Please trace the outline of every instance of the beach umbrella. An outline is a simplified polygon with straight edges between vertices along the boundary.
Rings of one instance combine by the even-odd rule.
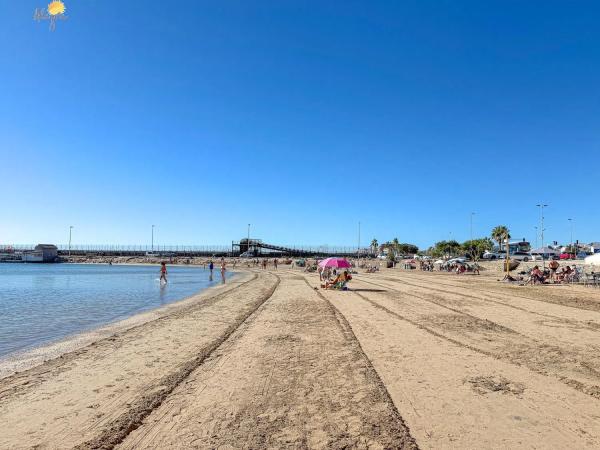
[[[324,267],[345,268],[350,268],[351,266],[349,262],[346,259],[342,258],[338,258],[330,257],[332,258],[327,258],[318,263],[319,267]]]

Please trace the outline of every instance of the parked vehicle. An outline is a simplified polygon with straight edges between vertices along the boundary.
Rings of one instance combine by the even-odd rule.
[[[456,257],[458,258],[453,258],[447,261],[447,264],[451,265],[456,263],[461,264],[462,264],[466,263],[467,259],[468,258],[462,257]]]
[[[564,252],[566,253],[561,253],[559,258],[561,259],[559,260],[565,260],[576,259],[575,255],[570,253],[568,253]]]
[[[529,262],[527,261],[533,260],[533,257],[531,253],[522,251],[517,251],[510,255],[510,259],[518,261]]]
[[[499,259],[500,254],[493,252],[485,251],[483,255],[482,254],[482,259],[490,260],[494,260]]]
[[[247,251],[240,254],[240,258],[253,258],[255,257],[254,253],[250,251]]]

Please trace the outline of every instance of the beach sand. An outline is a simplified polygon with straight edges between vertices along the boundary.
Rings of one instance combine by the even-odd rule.
[[[182,302],[92,341],[29,369],[0,380],[0,448],[330,448],[600,448],[600,290],[581,286],[551,286],[521,287],[498,282],[499,273],[490,265],[480,276],[385,269],[373,274],[358,273],[350,284],[351,292],[320,290],[318,276],[282,265],[278,271],[247,270],[235,281]]]

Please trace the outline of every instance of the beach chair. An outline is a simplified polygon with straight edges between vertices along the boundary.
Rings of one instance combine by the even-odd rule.
[[[336,283],[333,284],[328,287],[325,287],[325,289],[330,290],[347,290],[347,280],[345,281],[343,281]]]
[[[586,273],[584,272],[580,278],[580,279],[584,286],[593,286],[595,287],[597,283],[597,278],[594,272],[590,273]]]
[[[336,283],[333,287],[333,289],[338,290],[347,290],[347,281],[343,281],[343,282]]]
[[[574,269],[572,273],[568,276],[568,278],[567,282],[570,283],[580,283],[582,279],[584,273],[582,267],[574,267]]]

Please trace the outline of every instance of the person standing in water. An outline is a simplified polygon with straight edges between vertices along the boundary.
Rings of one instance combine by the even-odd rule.
[[[221,266],[220,270],[222,279],[222,283],[225,284],[225,278],[226,268],[226,264],[224,259],[222,259],[221,262]]]
[[[166,264],[165,262],[161,262],[161,265],[160,274],[161,272],[160,279],[161,284],[164,280],[165,285],[167,282],[167,271]]]
[[[212,281],[213,279],[213,275],[214,265],[212,260],[210,260],[209,263],[209,267],[210,273],[209,280]]]

